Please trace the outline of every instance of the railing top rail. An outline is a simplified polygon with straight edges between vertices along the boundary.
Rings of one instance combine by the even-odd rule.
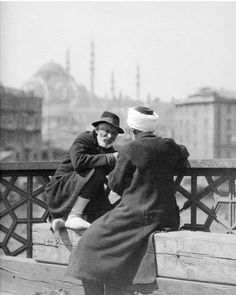
[[[21,162],[3,163],[4,162],[0,163],[0,171],[11,171],[15,170],[22,171],[26,170],[29,171],[29,170],[34,171],[38,171],[53,170],[58,168],[59,162]],[[236,168],[236,158],[231,159],[219,158],[217,159],[191,159],[189,160],[191,169],[192,168]]]
[[[11,171],[15,170],[22,171],[28,170],[26,171],[32,171],[36,170],[38,171],[53,170],[58,168],[59,164],[59,162],[54,162],[50,161],[52,162],[20,162],[4,163],[0,163],[0,171]]]
[[[219,158],[215,159],[191,159],[189,160],[191,168],[236,168],[236,158]]]

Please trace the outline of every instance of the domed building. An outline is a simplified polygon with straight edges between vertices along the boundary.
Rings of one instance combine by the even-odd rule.
[[[60,146],[61,148],[66,150],[69,146],[78,132],[78,127],[77,118],[80,108],[88,107],[89,105],[90,94],[84,86],[79,86],[69,72],[69,66],[65,69],[57,63],[51,61],[40,67],[40,68],[27,83],[23,84],[23,90],[32,94],[43,98],[42,109],[42,138],[44,143],[46,143],[47,147],[56,147]]]

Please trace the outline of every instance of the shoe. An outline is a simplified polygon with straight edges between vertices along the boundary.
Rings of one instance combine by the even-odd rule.
[[[62,228],[65,228],[65,221],[63,219],[59,218],[55,219],[54,219],[51,224],[51,228],[53,232],[55,232]]]
[[[90,223],[89,223],[80,217],[81,216],[75,215],[69,215],[65,223],[65,227],[69,229],[76,230],[76,231],[86,229],[90,226]]]

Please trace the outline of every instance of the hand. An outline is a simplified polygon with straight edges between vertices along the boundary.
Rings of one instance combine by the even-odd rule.
[[[113,154],[117,160],[118,154],[118,152],[114,152]]]
[[[110,165],[115,165],[117,158],[118,152],[113,152],[115,153],[110,153],[106,154],[107,160]]]

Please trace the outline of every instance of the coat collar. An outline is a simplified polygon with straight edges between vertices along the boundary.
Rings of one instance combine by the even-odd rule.
[[[154,133],[149,131],[147,132],[142,132],[137,135],[136,139],[148,137],[156,137],[156,135],[152,134]]]
[[[97,136],[95,129],[92,131],[92,139],[94,144],[97,145],[98,145]]]

